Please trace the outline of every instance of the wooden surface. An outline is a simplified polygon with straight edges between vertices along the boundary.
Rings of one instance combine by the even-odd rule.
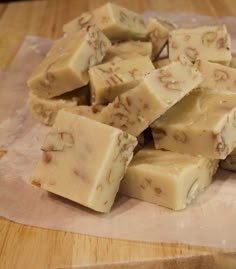
[[[155,244],[98,238],[84,235],[41,229],[17,224],[2,218],[0,222],[0,269],[35,268],[76,268],[82,265],[118,262],[146,260],[142,262],[130,264],[130,268],[184,268],[216,268],[216,263],[221,264],[218,268],[236,268],[234,255],[222,254],[215,254],[224,250],[210,248],[187,246],[188,245],[155,243]],[[32,35],[56,38],[62,34],[61,28],[64,23],[84,11],[100,6],[106,2],[102,0],[51,0],[45,1],[8,2],[0,4],[0,68],[5,68],[10,63],[22,41],[26,35]],[[119,1],[111,1],[140,12],[151,10],[199,13],[214,16],[223,16],[227,15],[236,16],[236,0],[207,0],[203,1],[189,0],[176,1],[168,0],[138,0],[129,1],[121,0]],[[98,268],[111,268],[109,264]],[[127,268],[127,264],[123,264],[122,268]],[[121,268],[118,263],[114,268]]]

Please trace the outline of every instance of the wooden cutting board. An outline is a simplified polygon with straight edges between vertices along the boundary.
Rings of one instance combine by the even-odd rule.
[[[109,239],[57,231],[35,228],[28,226],[17,224],[1,218],[0,223],[0,269],[21,268],[78,268],[83,265],[89,264],[94,265],[106,263],[106,266],[94,267],[90,266],[86,268],[139,268],[184,268],[229,268],[236,269],[236,254],[224,253],[223,249],[196,247],[178,244],[148,243]],[[0,4],[0,68],[4,69],[10,63],[26,35],[31,35],[55,38],[60,36],[63,23],[84,11],[98,7],[107,1],[101,0],[51,0],[49,1],[19,1]],[[236,16],[236,0],[215,0],[201,1],[187,0],[183,1],[161,0],[131,1],[119,0],[114,2],[139,12],[150,10],[199,13],[214,16]]]

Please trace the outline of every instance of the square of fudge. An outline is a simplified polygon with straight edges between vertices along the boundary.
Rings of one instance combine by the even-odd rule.
[[[177,29],[172,31],[169,36],[169,56],[170,60],[176,60],[180,55],[184,54],[193,62],[199,59],[213,62],[217,62],[223,64],[229,64],[232,58],[231,53],[231,42],[229,33],[228,33],[225,25],[218,26],[203,26],[194,28],[184,29]]]
[[[132,158],[134,148],[137,144],[136,138],[120,130],[93,120],[61,110],[59,111],[54,124],[50,132],[47,136],[42,146],[42,157],[35,169],[30,179],[31,183],[44,189],[69,199],[90,208],[100,212],[108,212],[112,206],[121,181],[128,165]]]
[[[28,81],[28,85],[33,93],[43,98],[51,98],[87,85],[89,81],[88,68],[99,63],[103,60],[106,52],[111,45],[111,44],[107,37],[103,34],[99,28],[93,25],[72,34],[68,34],[55,41],[53,46],[49,51],[47,55],[43,60],[36,68]]]
[[[128,168],[124,178],[121,183],[119,192],[128,196],[169,208],[175,210],[179,210],[183,209],[205,188],[211,183],[212,178],[218,167],[218,161],[211,159],[168,151],[158,150],[148,146],[148,147],[141,149],[134,157]]]
[[[143,16],[137,13],[120,6],[113,3],[107,3],[100,7],[89,12],[85,12],[78,17],[70,21],[63,26],[63,31],[67,33],[73,33],[89,25],[97,25],[106,36],[111,40],[119,40],[142,39],[142,40],[147,38],[147,30],[144,21]]]
[[[164,149],[192,155],[200,155],[210,158],[221,159],[225,159],[228,154],[233,150],[236,144],[236,94],[222,91],[223,92],[207,89],[196,89],[187,96],[185,97],[151,125],[155,146],[158,149]]]

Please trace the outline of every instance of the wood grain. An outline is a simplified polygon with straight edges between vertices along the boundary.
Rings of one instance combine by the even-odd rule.
[[[41,229],[14,223],[1,218],[0,223],[0,269],[57,268],[74,268],[82,265],[146,260],[138,263],[129,264],[131,268],[199,268],[216,268],[217,261],[226,266],[224,255],[220,256],[215,253],[224,250],[220,249],[197,247],[178,244],[148,243],[100,238],[84,235]],[[26,35],[32,35],[56,38],[62,34],[61,28],[63,24],[84,11],[95,8],[105,3],[105,0],[52,0],[48,1],[37,1],[13,2],[0,4],[0,68],[6,68],[13,58],[22,41]],[[137,0],[133,1],[117,0],[112,2],[125,6],[139,12],[150,10],[199,13],[214,16],[236,16],[236,0],[208,0],[204,1],[184,0],[173,1],[169,0]],[[111,266],[103,266],[99,268],[121,268],[120,264]],[[234,260],[230,255],[229,264],[233,264]],[[125,269],[128,264],[123,265]],[[221,267],[226,269],[231,267]],[[164,259],[168,257],[172,259]]]

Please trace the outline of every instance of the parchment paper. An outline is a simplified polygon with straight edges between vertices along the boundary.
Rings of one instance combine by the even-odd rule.
[[[44,56],[51,44],[50,40],[34,37],[27,37],[12,64],[7,71],[0,73],[1,84],[0,115],[0,150],[6,150],[7,154],[0,159],[0,215],[11,220],[25,224],[53,229],[69,231],[99,236],[125,239],[149,241],[186,243],[194,245],[223,247],[228,248],[236,248],[236,174],[224,171],[218,172],[212,185],[195,200],[185,211],[175,212],[158,206],[119,195],[110,214],[96,213],[84,207],[35,187],[26,182],[41,154],[40,149],[43,139],[49,128],[38,123],[31,117],[27,103],[28,90],[26,84],[27,78],[32,69]],[[181,26],[201,24],[215,24],[218,22],[209,17],[203,17],[187,14],[180,15],[167,13],[158,13],[165,18],[170,18]],[[236,38],[236,19],[227,17],[219,21],[227,24],[233,38]],[[234,49],[236,44],[234,39],[233,44]]]

